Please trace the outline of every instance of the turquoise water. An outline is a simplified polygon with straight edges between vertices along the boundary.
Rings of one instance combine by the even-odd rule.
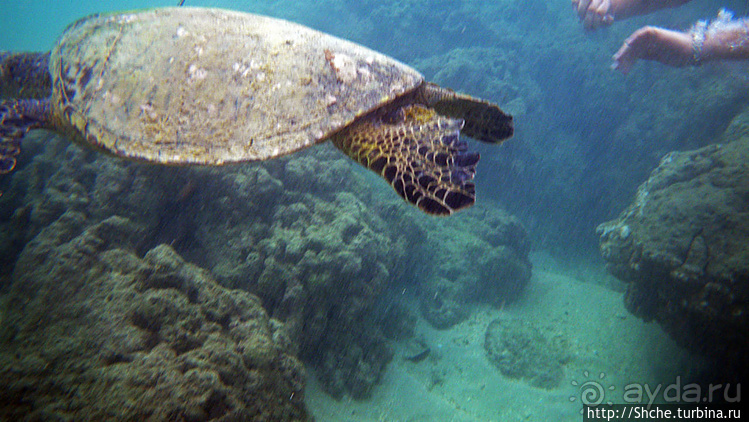
[[[123,323],[111,314],[127,315],[137,327],[95,346],[124,348],[92,359],[110,368],[142,358],[141,342],[158,351],[158,336],[144,340],[140,331],[153,329],[146,321],[161,318],[158,310],[194,306],[205,284],[197,269],[173,271],[155,283],[145,276],[180,261],[156,245],[166,244],[187,261],[207,270],[221,286],[252,292],[272,321],[257,317],[277,348],[306,366],[306,407],[319,420],[578,420],[579,385],[592,378],[612,390],[615,401],[629,382],[665,384],[699,377],[703,360],[679,348],[656,324],[645,325],[622,306],[623,283],[605,272],[598,248],[596,225],[614,218],[632,202],[637,189],[666,153],[714,144],[747,102],[745,65],[675,69],[641,62],[627,78],[610,70],[611,56],[628,34],[645,23],[683,29],[725,7],[747,15],[746,1],[695,1],[683,7],[625,21],[595,33],[584,32],[566,0],[248,1],[185,1],[188,6],[220,7],[289,19],[381,51],[422,71],[428,80],[496,102],[515,116],[516,135],[500,147],[469,142],[482,157],[476,177],[477,207],[448,219],[429,219],[401,202],[378,177],[354,166],[330,147],[258,165],[234,166],[225,169],[157,168],[105,157],[72,147],[64,139],[38,133],[24,148],[17,174],[0,179],[2,236],[0,292],[8,303],[31,303],[2,315],[18,327],[0,337],[10,355],[15,349],[39,352],[35,362],[6,360],[2,371],[31,367],[21,382],[59,398],[43,362],[64,373],[74,364],[60,364],[63,349],[86,343],[79,338],[103,336],[97,317],[115,332]],[[176,5],[175,1],[59,2],[16,1],[4,9],[0,31],[0,51],[46,51],[69,23],[92,13]],[[488,328],[494,319],[531,321],[532,327],[512,325],[542,350],[528,349],[515,365],[539,368],[535,375],[511,376],[497,368],[484,351]],[[102,285],[119,280],[137,280],[111,313],[92,313],[84,323],[75,318],[110,300],[108,296],[47,315],[43,310],[84,287],[55,291],[55,285]],[[184,300],[158,296],[149,312],[127,307],[155,285],[186,292]],[[41,327],[68,318],[74,323],[49,330],[42,340],[17,334],[33,332],[32,313]],[[204,326],[235,327],[207,305],[192,314],[208,315]],[[196,397],[182,401],[201,401],[202,409],[236,408],[231,399]],[[108,372],[99,379],[82,369],[75,374],[98,388],[119,376]],[[179,345],[205,342],[195,329]],[[16,396],[0,396],[1,406],[21,405]],[[63,400],[41,415],[65,414]],[[264,357],[236,352],[261,368]],[[25,405],[28,412],[38,411],[44,400]],[[83,399],[70,402],[71,409],[91,405]],[[198,420],[210,418],[208,410],[191,414]],[[292,412],[273,416],[280,420],[300,417]],[[264,350],[264,337],[249,350]],[[427,357],[408,361],[428,349]],[[217,369],[223,382],[232,377]]]

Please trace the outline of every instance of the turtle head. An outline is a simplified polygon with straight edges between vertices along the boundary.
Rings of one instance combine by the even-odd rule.
[[[417,93],[419,101],[432,108],[439,114],[464,120],[465,124],[461,132],[470,137],[485,142],[497,144],[511,137],[515,131],[512,116],[502,111],[497,104],[456,92],[450,89],[444,88],[432,83],[425,83]]]

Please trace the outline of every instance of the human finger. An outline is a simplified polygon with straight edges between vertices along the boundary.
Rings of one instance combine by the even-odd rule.
[[[585,28],[591,30],[608,24],[613,21],[613,17],[609,14],[610,6],[610,0],[592,0],[583,19]]]
[[[603,15],[592,13],[587,15],[584,21],[584,25],[586,29],[590,30],[594,30],[603,27],[611,25],[614,21],[613,15],[607,14]]]
[[[618,51],[612,56],[612,61],[611,68],[620,72],[625,75],[629,73],[634,64],[637,60],[637,56],[633,55],[630,46],[626,40]]]
[[[653,34],[657,30],[655,27],[645,26],[637,30],[627,37],[618,51],[614,54],[612,68],[619,71],[624,74],[628,73],[639,59],[646,58],[647,54],[646,47],[652,43]]]
[[[577,10],[577,12],[579,19],[583,20],[585,17],[592,1],[595,1],[593,0],[580,0],[576,2]]]
[[[583,24],[586,29],[590,30],[594,30],[602,26],[603,22],[603,18],[594,11],[588,11],[583,20]]]
[[[595,9],[595,13],[600,17],[600,24],[610,24],[613,20],[613,16],[611,13],[611,0],[602,0]]]
[[[585,17],[587,18],[583,21],[585,29],[592,30],[611,25],[614,21],[613,15],[602,15],[591,14]]]

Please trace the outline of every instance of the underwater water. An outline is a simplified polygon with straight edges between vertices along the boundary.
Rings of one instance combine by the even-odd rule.
[[[749,16],[746,1],[702,1],[625,21],[596,32],[584,32],[567,0],[186,1],[185,6],[221,7],[287,19],[364,45],[407,63],[438,84],[495,102],[514,117],[515,136],[498,147],[469,140],[469,149],[482,155],[476,174],[476,206],[446,218],[429,217],[400,199],[380,177],[357,165],[328,143],[273,160],[220,167],[176,167],[135,163],[89,150],[53,133],[35,130],[25,138],[15,171],[0,180],[0,420],[297,420],[340,421],[579,421],[582,403],[629,403],[636,387],[726,383],[724,368],[693,329],[701,320],[686,318],[729,310],[724,328],[736,344],[746,344],[747,323],[742,299],[714,309],[708,293],[681,309],[680,295],[661,297],[637,284],[640,269],[625,268],[631,242],[666,226],[680,233],[652,234],[651,245],[672,238],[680,264],[676,276],[690,286],[730,273],[736,296],[745,298],[744,255],[725,253],[726,268],[714,269],[699,253],[704,230],[692,233],[689,210],[704,210],[698,219],[731,228],[737,237],[728,250],[742,250],[749,239],[745,165],[749,95],[746,63],[732,63],[673,70],[654,63],[639,63],[627,77],[610,70],[611,56],[632,31],[647,24],[686,30],[697,20],[713,18],[721,6]],[[69,23],[93,13],[176,5],[177,1],[117,1],[107,2],[14,1],[2,13],[0,51],[47,51]],[[694,182],[688,201],[666,203],[670,218],[634,220],[644,200],[678,194],[668,189],[714,169],[725,174]],[[703,186],[737,186],[735,196],[715,196],[726,208],[705,204]],[[726,386],[726,401],[736,393]]]

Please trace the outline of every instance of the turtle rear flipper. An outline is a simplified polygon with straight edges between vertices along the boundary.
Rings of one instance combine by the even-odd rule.
[[[24,99],[22,100],[12,100],[0,102],[0,174],[10,173],[14,168],[16,163],[16,158],[20,152],[21,141],[27,132],[32,129],[44,127],[50,112],[50,100]]]
[[[400,196],[426,213],[438,215],[449,215],[456,211],[473,205],[475,201],[475,188],[472,181],[479,158],[478,153],[469,153],[465,142],[458,139],[464,121],[439,116],[434,110],[417,105],[410,105],[400,109],[394,122],[377,118],[365,119],[348,127],[333,138],[334,144],[359,163],[376,172],[386,179]]]
[[[0,99],[7,99],[30,98],[41,99],[51,96],[52,91],[52,82],[49,70],[49,52],[28,52],[16,53],[0,51]]]
[[[16,162],[16,157],[20,152],[20,139],[8,139],[2,138],[0,141],[0,174],[5,174],[10,172],[14,169]]]
[[[426,105],[435,109],[436,113],[462,119],[466,122],[461,132],[470,137],[482,141],[492,143],[500,143],[514,134],[513,118],[501,110],[498,105],[444,88],[432,83],[426,83],[420,91],[421,96],[420,100]]]

